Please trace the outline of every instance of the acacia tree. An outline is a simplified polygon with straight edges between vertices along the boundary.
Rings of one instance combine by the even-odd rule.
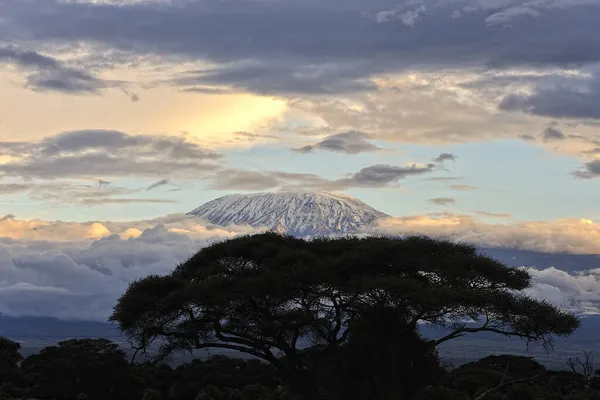
[[[310,370],[301,350],[302,339],[310,339],[322,358],[347,344],[355,325],[375,310],[385,309],[394,311],[396,322],[414,332],[421,321],[445,327],[447,331],[438,338],[426,341],[431,348],[467,333],[487,331],[517,337],[551,346],[552,337],[569,335],[579,326],[578,318],[545,302],[531,298],[522,291],[531,285],[531,276],[522,268],[512,268],[481,254],[472,246],[421,237],[398,238],[378,237],[304,240],[272,233],[240,237],[214,244],[201,250],[167,276],[150,276],[132,283],[118,302],[111,317],[139,348],[146,348],[156,340],[160,342],[160,355],[167,355],[175,351],[211,348],[235,350],[258,357],[274,365],[293,387],[306,388]]]
[[[72,339],[57,343],[57,345],[44,348],[41,352],[29,356],[21,362],[21,367],[33,381],[32,394],[41,398],[48,398],[60,400],[66,399],[85,398],[92,400],[116,400],[136,398],[140,388],[129,368],[124,352],[115,344],[106,339]]]

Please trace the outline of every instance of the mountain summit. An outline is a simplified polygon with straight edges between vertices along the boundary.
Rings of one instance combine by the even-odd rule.
[[[359,232],[378,219],[388,217],[388,215],[373,208],[358,199],[345,195],[322,192],[275,192],[270,193],[236,194],[224,196],[206,203],[187,214],[195,216],[221,226],[236,225],[249,225],[255,227],[263,227],[296,236],[354,233]]]

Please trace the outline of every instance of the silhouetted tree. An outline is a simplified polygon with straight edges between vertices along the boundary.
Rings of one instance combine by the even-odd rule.
[[[27,383],[26,377],[19,368],[19,364],[22,360],[22,356],[20,353],[20,344],[7,338],[0,337],[0,394],[3,394],[9,397],[16,397],[21,394],[21,390]]]
[[[593,355],[592,351],[583,351],[581,357],[567,357],[566,363],[569,367],[573,373],[580,373],[586,381],[590,381],[595,371],[593,363],[594,362]]]
[[[40,353],[29,356],[22,363],[22,368],[35,383],[33,387],[33,395],[39,398],[61,400],[71,400],[85,397],[90,400],[113,400],[139,398],[138,394],[139,388],[130,369],[124,353],[117,345],[105,339],[82,339],[59,342],[58,345],[45,348]]]
[[[141,349],[158,340],[162,356],[176,351],[211,348],[229,349],[249,354],[271,363],[294,390],[312,397],[312,371],[301,353],[302,339],[310,339],[324,360],[346,345],[358,322],[378,309],[391,310],[397,320],[393,326],[404,326],[403,332],[413,332],[420,320],[448,328],[447,335],[422,343],[431,349],[444,342],[468,333],[488,331],[551,345],[552,337],[570,335],[579,325],[578,318],[545,302],[534,299],[521,292],[531,285],[531,277],[525,269],[508,267],[479,253],[471,246],[421,237],[399,238],[382,237],[303,240],[271,233],[241,237],[215,244],[203,249],[168,276],[151,276],[133,283],[119,301],[111,318]],[[466,320],[476,321],[467,325]]]

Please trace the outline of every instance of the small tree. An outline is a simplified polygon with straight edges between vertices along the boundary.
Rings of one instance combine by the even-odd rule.
[[[129,399],[138,397],[135,382],[124,353],[117,345],[105,339],[82,339],[59,342],[57,346],[51,346],[44,349],[39,353],[27,357],[22,363],[22,368],[32,379],[35,383],[33,394],[38,397],[63,399],[74,398],[89,398],[90,400]]]
[[[111,317],[139,348],[145,348],[158,339],[162,357],[176,351],[213,348],[234,350],[255,356],[272,364],[294,390],[310,397],[315,366],[313,357],[310,366],[301,351],[303,339],[308,339],[314,345],[320,359],[325,359],[346,345],[357,323],[376,310],[392,310],[397,325],[404,325],[406,331],[414,331],[421,320],[449,329],[446,335],[426,342],[430,348],[468,333],[491,332],[541,342],[550,348],[553,336],[569,336],[579,325],[578,318],[543,301],[535,300],[522,292],[531,285],[531,277],[525,269],[505,267],[502,263],[480,254],[471,246],[421,237],[399,238],[381,237],[303,240],[271,233],[260,235],[241,237],[215,244],[203,249],[168,276],[151,276],[132,283],[117,304]]]
[[[583,376],[586,381],[590,381],[595,371],[593,361],[593,353],[590,351],[582,351],[582,357],[567,357],[566,362],[569,367],[573,373],[580,374]]]

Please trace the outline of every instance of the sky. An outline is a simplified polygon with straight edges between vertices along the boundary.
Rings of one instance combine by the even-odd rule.
[[[452,237],[479,245],[600,255],[600,35],[600,0],[0,0],[0,271],[0,313],[105,318],[116,297],[132,279],[169,270],[212,239],[253,232],[246,227],[219,228],[181,215],[212,199],[226,194],[286,190],[336,191],[352,195],[393,217],[377,226],[377,233],[419,233]],[[569,293],[600,299],[594,272],[565,278],[562,271],[546,269],[545,297],[569,278],[578,284]]]

